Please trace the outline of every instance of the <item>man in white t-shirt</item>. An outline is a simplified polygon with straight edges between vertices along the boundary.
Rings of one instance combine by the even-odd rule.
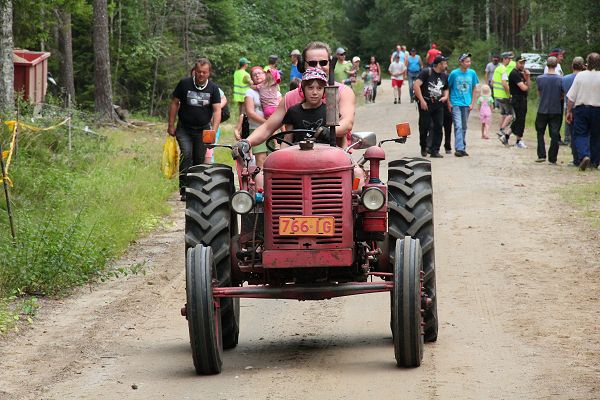
[[[405,63],[401,62],[399,55],[395,55],[393,61],[389,66],[388,70],[391,76],[393,92],[394,92],[394,104],[401,104],[401,88],[406,75],[406,67]]]
[[[555,69],[555,73],[561,76],[565,76],[564,75],[563,71],[561,67],[562,60],[563,62],[565,51],[559,48],[555,48],[550,52],[549,57],[556,57],[558,62],[557,66]],[[548,74],[548,66],[546,65],[544,69],[544,74]]]
[[[572,143],[576,149],[576,154],[580,170],[585,171],[588,167],[598,168],[600,161],[600,54],[594,52],[587,55],[587,71],[579,72],[576,76],[570,89],[567,94],[568,99],[567,122],[573,124],[573,136]]]

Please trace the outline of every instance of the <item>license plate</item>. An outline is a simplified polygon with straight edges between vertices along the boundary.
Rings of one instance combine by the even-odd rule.
[[[283,236],[333,236],[335,232],[335,218],[330,216],[279,216],[279,234]]]

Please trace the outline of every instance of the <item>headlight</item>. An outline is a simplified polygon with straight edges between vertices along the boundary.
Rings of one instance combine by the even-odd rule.
[[[365,190],[362,196],[362,203],[368,210],[375,211],[379,209],[384,205],[385,201],[385,197],[384,193],[380,190],[376,188],[370,188]]]
[[[252,196],[249,192],[245,191],[237,191],[232,197],[231,201],[231,205],[234,211],[239,214],[245,214],[251,211],[254,206],[254,200]]]

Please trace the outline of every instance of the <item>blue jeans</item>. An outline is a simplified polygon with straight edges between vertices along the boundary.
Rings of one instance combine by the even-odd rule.
[[[414,96],[413,85],[415,80],[417,79],[419,72],[408,72],[407,75],[408,78],[409,92],[411,100],[415,99],[414,98]]]
[[[600,164],[600,107],[580,105],[573,110],[574,117],[573,122],[573,136],[572,143],[575,147],[577,160],[578,165],[584,157],[590,157],[592,165],[597,166]]]
[[[464,151],[466,147],[466,138],[467,124],[469,116],[470,111],[468,106],[452,106],[452,115],[454,124],[455,140],[455,151]]]
[[[568,124],[570,123],[565,122],[565,129],[564,133],[565,137],[565,142],[568,141],[571,148],[572,155],[573,159],[573,164],[578,165],[578,159],[577,155],[576,148],[573,141],[573,124]]]

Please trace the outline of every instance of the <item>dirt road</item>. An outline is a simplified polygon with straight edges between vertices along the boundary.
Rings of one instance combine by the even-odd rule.
[[[147,261],[148,273],[84,289],[67,300],[46,302],[33,326],[20,336],[0,339],[0,399],[318,399],[408,398],[448,399],[600,399],[600,293],[600,239],[580,214],[561,202],[556,190],[573,181],[583,183],[599,180],[599,172],[580,173],[567,166],[567,149],[561,148],[558,167],[536,164],[534,144],[530,139],[528,149],[505,148],[496,140],[479,140],[477,115],[472,115],[468,137],[470,157],[458,158],[451,156],[433,160],[438,302],[441,323],[438,342],[426,345],[423,366],[414,370],[396,369],[389,325],[389,296],[382,293],[316,302],[242,300],[240,346],[225,353],[223,374],[198,378],[193,369],[186,322],[178,313],[185,300],[182,203],[174,202],[170,226],[134,244],[121,264]],[[355,130],[373,130],[381,138],[391,135],[395,122],[410,120],[414,133],[406,145],[388,145],[388,160],[419,153],[416,113],[404,92],[403,105],[393,105],[388,81],[383,83],[376,104],[358,108]]]

